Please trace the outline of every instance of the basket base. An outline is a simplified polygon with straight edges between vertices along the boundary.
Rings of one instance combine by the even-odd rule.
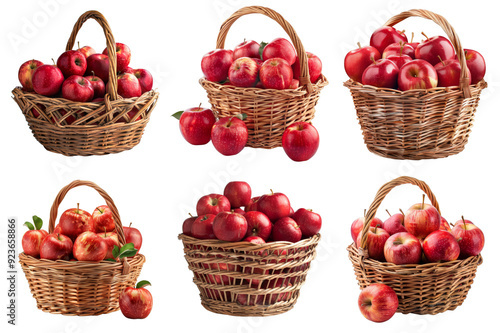
[[[240,305],[234,302],[228,302],[206,299],[202,299],[201,303],[204,308],[214,313],[233,316],[244,317],[265,317],[277,315],[287,312],[293,308],[298,298],[298,292],[295,297],[285,302],[279,302],[272,305],[262,305],[246,306]]]
[[[429,159],[444,158],[455,155],[463,151],[465,147],[466,142],[459,146],[452,146],[450,145],[449,149],[441,147],[439,149],[431,150],[410,151],[408,150],[404,151],[384,150],[371,145],[365,143],[368,150],[372,153],[382,157],[398,160],[420,160]]]

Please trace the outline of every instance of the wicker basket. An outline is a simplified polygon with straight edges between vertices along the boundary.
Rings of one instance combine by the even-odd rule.
[[[36,300],[38,308],[45,312],[69,315],[87,316],[103,314],[119,310],[119,297],[122,290],[127,287],[134,286],[140,274],[145,258],[142,254],[137,254],[132,258],[125,258],[119,262],[102,261],[98,262],[70,261],[40,259],[21,253],[19,257],[21,266],[28,281],[33,296]],[[125,244],[125,238],[119,213],[111,197],[102,189],[92,182],[76,180],[61,189],[54,202],[50,212],[49,233],[53,233],[59,205],[69,190],[79,186],[88,186],[96,190],[104,199],[112,212],[120,245]]]
[[[369,224],[365,223],[362,232],[360,248],[356,248],[353,242],[347,249],[358,283],[361,289],[373,283],[383,283],[393,288],[397,294],[399,299],[398,313],[435,314],[454,309],[463,303],[472,284],[478,267],[482,262],[481,255],[470,257],[466,259],[447,262],[435,263],[399,265],[370,259],[366,250]],[[365,221],[369,221],[375,217],[378,208],[385,197],[394,187],[405,184],[417,185],[426,193],[434,207],[439,210],[438,202],[428,186],[422,181],[409,177],[400,177],[385,184],[378,192],[365,217]]]
[[[442,87],[426,90],[416,90],[402,91],[363,85],[350,79],[343,84],[351,91],[358,118],[368,150],[378,155],[395,159],[428,159],[445,157],[459,153],[463,150],[468,140],[481,91],[488,86],[484,80],[474,85],[470,85],[467,76],[465,55],[459,39],[452,26],[441,16],[426,10],[409,10],[393,17],[387,21],[384,25],[392,26],[410,17],[415,16],[431,20],[438,24],[446,33],[454,47],[461,65],[461,83],[459,87]]]
[[[249,134],[247,146],[257,148],[273,148],[281,146],[282,135],[286,128],[293,123],[300,121],[310,122],[314,117],[315,109],[321,89],[329,83],[322,74],[316,83],[311,83],[309,75],[307,56],[303,46],[293,27],[278,13],[271,9],[258,6],[251,6],[239,9],[226,20],[221,27],[217,40],[216,49],[223,49],[227,33],[234,22],[242,16],[256,13],[264,15],[276,21],[287,33],[296,49],[301,66],[300,86],[296,89],[274,90],[276,89],[245,88],[222,84],[201,78],[199,82],[206,89],[209,100],[218,117],[225,117],[243,113],[247,114],[246,122]]]
[[[199,289],[202,304],[207,310],[217,313],[235,316],[269,316],[283,313],[289,311],[293,307],[297,300],[301,286],[305,281],[310,265],[316,254],[316,247],[320,239],[319,234],[310,238],[302,240],[296,243],[284,242],[272,242],[261,245],[256,245],[246,242],[237,242],[233,243],[216,240],[201,240],[182,234],[178,236],[183,242],[185,255],[189,268],[194,274],[194,282]]]
[[[155,91],[149,91],[139,97],[123,99],[117,93],[117,77],[115,41],[110,26],[102,14],[96,11],[88,11],[81,16],[76,23],[66,46],[66,50],[72,50],[77,34],[84,22],[91,18],[96,20],[103,28],[109,53],[109,86],[103,102],[75,102],[57,97],[48,97],[24,91],[18,86],[13,91],[13,97],[23,112],[35,138],[49,151],[69,156],[79,155],[83,156],[116,153],[130,149],[139,143],[145,127],[156,104],[159,94]],[[130,118],[127,113],[133,109],[138,110],[134,117]],[[73,120],[69,126],[67,121],[69,119]]]

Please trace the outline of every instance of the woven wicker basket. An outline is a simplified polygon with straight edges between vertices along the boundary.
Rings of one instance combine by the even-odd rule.
[[[264,15],[276,21],[287,33],[296,49],[301,66],[300,86],[296,89],[277,90],[273,89],[249,88],[236,87],[231,85],[224,85],[201,78],[199,82],[207,92],[212,108],[220,118],[243,113],[247,115],[246,122],[249,134],[247,146],[257,148],[273,148],[281,146],[282,135],[286,128],[293,123],[300,121],[310,122],[314,117],[315,109],[321,89],[329,83],[322,74],[316,83],[311,83],[309,75],[307,56],[303,45],[294,29],[280,14],[269,8],[257,6],[251,6],[239,9],[226,20],[221,26],[216,45],[216,49],[223,49],[227,33],[234,22],[242,16],[256,13]]]
[[[21,253],[19,257],[21,266],[28,281],[33,296],[36,300],[38,308],[45,312],[69,315],[87,316],[103,314],[119,310],[119,297],[122,290],[127,287],[135,285],[140,274],[142,267],[146,260],[142,254],[137,254],[132,258],[125,258],[119,262],[102,261],[98,262],[70,261],[40,259]],[[119,213],[112,199],[104,190],[92,182],[76,180],[61,189],[54,202],[50,212],[49,233],[53,233],[59,205],[69,190],[79,186],[88,186],[94,189],[101,195],[112,212],[120,245],[125,244],[125,238]]]
[[[217,313],[235,316],[269,316],[283,313],[289,311],[293,307],[297,300],[301,286],[305,281],[310,265],[316,254],[316,247],[320,239],[320,234],[296,243],[284,242],[272,242],[261,245],[256,245],[246,242],[229,243],[216,240],[201,240],[181,234],[179,238],[183,241],[185,255],[189,268],[194,274],[194,282],[199,289],[202,304],[207,310]]]
[[[368,150],[381,156],[397,159],[428,159],[445,157],[459,153],[463,150],[468,140],[481,91],[488,86],[484,80],[474,85],[469,85],[466,68],[465,54],[459,39],[452,26],[441,16],[426,10],[409,10],[393,17],[387,21],[384,25],[392,26],[410,17],[415,16],[431,20],[438,24],[446,33],[454,47],[461,65],[461,83],[459,87],[436,88],[427,90],[416,90],[402,91],[363,85],[352,80],[348,80],[343,85],[350,89],[355,106],[358,118]]]
[[[478,267],[482,262],[481,255],[470,257],[466,259],[447,262],[435,263],[399,265],[370,259],[366,250],[369,224],[365,223],[362,232],[360,248],[356,248],[353,242],[347,249],[358,283],[361,289],[373,283],[383,283],[393,288],[398,296],[399,300],[398,312],[420,314],[435,314],[454,309],[463,303],[472,284]],[[385,184],[378,192],[365,217],[365,221],[371,221],[375,216],[378,208],[385,197],[394,187],[405,184],[417,185],[426,193],[434,207],[439,210],[438,202],[428,186],[422,181],[409,177],[400,177]]]
[[[116,153],[133,148],[139,143],[146,125],[158,99],[159,93],[155,91],[149,91],[138,97],[124,99],[117,94],[117,77],[115,41],[110,26],[102,14],[96,11],[88,11],[81,16],[76,23],[66,46],[66,50],[71,50],[74,46],[77,34],[84,22],[91,18],[96,20],[101,26],[104,31],[109,59],[109,86],[103,102],[90,102],[84,103],[71,101],[57,97],[48,97],[24,91],[18,86],[13,91],[13,97],[23,112],[35,138],[49,151],[69,156],[79,155],[83,156]],[[138,111],[132,119],[126,113],[134,109]],[[74,120],[69,126],[67,119]]]

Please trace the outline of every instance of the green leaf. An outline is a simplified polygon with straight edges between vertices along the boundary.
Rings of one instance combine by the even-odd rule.
[[[129,250],[121,251],[119,255],[119,258],[132,257],[136,255],[138,251],[137,249],[131,249],[133,250]]]
[[[147,286],[151,286],[151,283],[150,282],[146,280],[141,280],[143,281],[138,282],[136,286],[136,288],[141,288]]]
[[[42,219],[35,215],[32,217],[33,219],[36,230],[40,230],[42,228],[43,224],[43,223]]]
[[[269,43],[263,42],[260,43],[259,54],[261,59],[262,59],[262,55],[264,47]]]
[[[35,229],[33,225],[33,224],[27,221],[23,224],[29,228],[29,230],[35,230]]]
[[[182,114],[184,111],[179,111],[177,112],[173,114],[172,113],[172,117],[177,118],[175,119],[180,120],[180,118]]]
[[[118,258],[118,257],[120,253],[120,249],[119,247],[115,245],[112,251],[112,254],[114,258]]]
[[[123,245],[121,249],[120,248],[120,252],[122,252],[126,250],[131,250],[135,248],[134,244],[132,243],[128,243],[124,245]]]
[[[238,114],[234,117],[236,117],[241,120],[245,120],[247,118],[247,114],[245,113],[240,113],[242,114]]]

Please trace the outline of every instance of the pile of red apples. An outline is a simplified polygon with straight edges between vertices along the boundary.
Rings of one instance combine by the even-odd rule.
[[[452,87],[460,85],[461,67],[452,44],[446,37],[436,36],[429,38],[424,34],[425,39],[420,42],[409,42],[404,32],[389,26],[383,26],[375,31],[370,38],[370,46],[361,47],[358,42],[359,48],[351,51],[346,56],[344,62],[345,71],[351,79],[362,84],[382,88],[398,89],[402,91],[417,89],[430,89],[438,87]],[[486,71],[486,66],[484,58],[479,52],[469,49],[464,49],[467,67],[467,74],[470,84],[476,84],[482,80]]]

